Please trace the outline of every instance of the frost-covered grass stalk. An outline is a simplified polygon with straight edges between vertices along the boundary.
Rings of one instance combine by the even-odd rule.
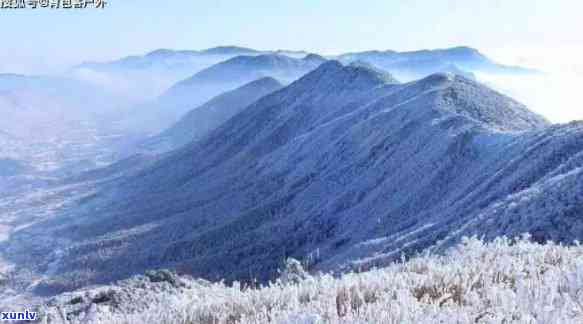
[[[467,239],[444,255],[424,255],[389,267],[356,274],[347,274],[338,279],[325,275],[288,283],[279,282],[257,290],[245,290],[238,286],[228,287],[222,284],[200,285],[175,298],[172,303],[153,304],[147,312],[122,316],[118,314],[99,311],[81,321],[85,323],[139,324],[244,323],[481,323],[583,323],[583,248],[576,244],[572,246],[561,246],[551,243],[541,245],[529,242],[526,238],[514,241],[502,238],[490,243],[484,243],[477,239]]]

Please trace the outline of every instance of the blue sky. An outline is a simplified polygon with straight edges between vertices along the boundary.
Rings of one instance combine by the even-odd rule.
[[[304,49],[325,54],[370,49],[385,49],[406,50],[467,45],[475,47],[489,54],[514,53],[508,60],[528,60],[529,51],[560,48],[580,48],[583,43],[583,28],[580,17],[583,7],[582,1],[560,0],[556,1],[540,0],[475,0],[471,1],[451,0],[410,0],[406,1],[384,0],[357,1],[351,0],[316,0],[270,1],[260,0],[232,1],[218,0],[198,1],[111,0],[106,10],[0,10],[0,25],[3,31],[0,71],[4,72],[43,69],[56,69],[86,60],[104,60],[132,54],[138,54],[158,48],[198,49],[227,44],[234,44],[263,49]],[[526,49],[524,54],[515,49]]]
[[[238,45],[261,49],[299,49],[325,54],[375,49],[409,50],[440,48],[463,45],[474,47],[501,63],[528,66],[551,72],[551,76],[535,80],[493,79],[495,83],[516,91],[510,94],[553,121],[560,122],[583,118],[583,111],[580,106],[579,88],[583,81],[583,18],[583,1],[577,0],[373,0],[365,1],[343,0],[282,0],[276,1],[254,0],[171,0],[165,1],[143,0],[111,0],[105,10],[0,10],[0,26],[2,30],[2,50],[0,54],[0,73],[7,72],[31,74],[60,72],[84,61],[105,61],[129,55],[139,55],[159,48],[182,49],[202,49],[220,45]]]

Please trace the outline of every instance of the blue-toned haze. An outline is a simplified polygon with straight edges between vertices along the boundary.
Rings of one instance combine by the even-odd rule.
[[[330,322],[371,322],[426,323],[429,318],[444,323],[484,323],[509,321],[583,323],[583,248],[569,245],[583,236],[583,121],[563,123],[582,118],[581,98],[583,43],[579,16],[583,5],[575,1],[343,1],[189,1],[111,0],[106,10],[0,10],[3,33],[0,67],[0,310],[40,309],[46,323],[88,324],[204,322],[223,323],[303,323]],[[523,240],[510,247],[504,238],[526,234],[535,242],[557,242],[540,247]],[[262,290],[224,287],[232,282],[264,284],[278,282]],[[443,256],[421,257],[403,265],[388,265],[420,254],[448,252]],[[476,259],[494,264],[484,273],[470,267]],[[338,280],[326,275],[310,278],[312,273],[338,273]],[[489,243],[463,239],[475,235]]]

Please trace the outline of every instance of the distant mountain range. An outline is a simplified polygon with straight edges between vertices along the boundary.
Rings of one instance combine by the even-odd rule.
[[[142,56],[130,56],[108,62],[85,62],[73,68],[86,68],[100,70],[114,70],[118,68],[135,69],[141,69],[153,67],[157,67],[169,69],[180,69],[186,67],[202,69],[236,56],[247,56],[273,54],[284,55],[289,57],[302,58],[310,53],[302,51],[289,51],[285,50],[265,51],[236,46],[221,46],[198,51],[194,50],[181,50],[159,49],[148,53]],[[191,71],[192,74],[197,71]]]
[[[451,73],[438,73],[414,82],[398,83],[388,73],[359,64],[345,65],[330,60],[292,83],[253,102],[210,133],[195,141],[97,187],[95,192],[55,218],[15,233],[13,239],[23,242],[25,237],[58,236],[63,245],[57,261],[41,246],[22,246],[38,255],[48,255],[55,276],[65,282],[74,276],[82,276],[86,282],[106,282],[139,273],[147,269],[168,267],[209,279],[272,279],[281,260],[289,256],[310,260],[315,270],[361,269],[383,264],[428,248],[444,249],[465,235],[478,234],[487,238],[531,232],[535,240],[568,242],[583,237],[583,224],[578,216],[582,210],[583,123],[552,125],[517,102],[477,82]]]
[[[475,73],[534,73],[534,71],[518,67],[505,66],[494,62],[478,51],[468,47],[456,47],[447,49],[406,52],[386,51],[368,51],[343,54],[336,56],[324,57],[302,51],[264,51],[234,46],[222,46],[199,51],[159,49],[141,56],[130,56],[115,61],[100,63],[88,62],[72,68],[66,76],[27,76],[7,74],[0,75],[0,112],[9,111],[0,123],[0,129],[15,133],[34,128],[25,121],[40,120],[49,120],[50,116],[66,119],[77,118],[75,111],[114,112],[111,119],[123,119],[121,124],[140,131],[159,132],[176,122],[192,109],[201,105],[216,96],[263,77],[273,77],[283,84],[287,84],[306,74],[328,59],[336,59],[347,64],[365,64],[369,67],[386,71],[400,81],[418,79],[437,72],[451,72],[475,80]],[[24,121],[24,127],[14,128],[22,125],[19,121]],[[42,105],[44,109],[36,109]]]
[[[477,72],[496,74],[525,74],[538,73],[538,71],[519,67],[502,65],[493,61],[477,50],[469,47],[456,47],[445,49],[412,51],[408,52],[384,51],[368,51],[343,54],[336,58],[343,62],[364,61],[390,72],[402,81],[407,81],[421,78],[433,73],[446,72],[454,72],[468,77],[468,75]]]
[[[301,51],[263,51],[233,46],[225,46],[198,51],[177,51],[165,49],[156,50],[143,56],[131,56],[115,61],[103,63],[85,63],[71,70],[71,75],[97,84],[137,103],[134,110],[130,110],[126,120],[135,127],[141,125],[154,132],[160,131],[175,122],[191,109],[198,106],[220,94],[262,77],[272,77],[285,84],[295,80],[329,59],[336,59],[346,64],[354,63],[363,64],[386,71],[400,81],[409,81],[419,79],[435,73],[451,72],[472,79],[476,78],[475,73],[514,74],[536,73],[536,71],[518,67],[504,66],[493,61],[475,49],[465,47],[407,52],[385,51],[370,51],[350,53],[326,57]]]
[[[248,48],[233,46],[221,46],[200,51],[188,50],[177,50],[161,49],[153,51],[142,56],[130,56],[108,62],[87,62],[73,67],[69,73],[74,76],[94,83],[127,96],[138,102],[155,98],[176,83],[193,75],[209,67],[237,56],[248,56],[274,54],[297,58],[302,58],[308,54],[301,51],[261,51]]]
[[[283,86],[276,80],[270,77],[266,77],[251,82],[236,89],[222,94],[212,99],[203,105],[192,110],[174,125],[160,134],[146,140],[143,145],[150,150],[161,152],[173,150],[194,141],[200,140],[228,120],[252,103],[260,98],[281,88]]]
[[[283,82],[288,83],[300,77],[314,69],[326,60],[316,55],[310,55],[300,59],[274,54],[251,56],[238,56],[205,69],[186,79],[177,83],[155,100],[131,110],[128,119],[135,128],[161,130],[171,125],[189,111],[216,96],[239,87],[245,84],[263,77],[271,77]]]
[[[444,49],[409,51],[401,52],[389,50],[383,51],[374,50],[370,51],[355,52],[328,56],[327,59],[336,59],[343,62],[364,61],[378,66],[392,73],[392,69],[415,71],[419,70],[438,69],[449,64],[468,71],[477,70],[494,73],[532,73],[537,71],[535,70],[512,66],[507,66],[496,63],[477,50],[470,47],[463,46]],[[298,58],[303,58],[310,54],[304,51],[289,51],[283,50],[267,51],[235,46],[222,46],[199,51],[191,50],[177,50],[161,49],[153,51],[142,56],[130,56],[114,61],[101,63],[97,62],[87,62],[73,68],[78,69],[84,68],[104,71],[122,69],[134,69],[139,70],[156,67],[164,70],[191,68],[191,75],[203,69],[236,56],[268,55],[272,54]]]
[[[75,67],[71,71],[72,75],[107,87],[129,96],[138,101],[155,98],[176,83],[216,64],[238,56],[277,55],[300,59],[311,54],[304,51],[272,50],[266,51],[234,46],[222,46],[199,51],[159,49],[141,56],[131,56],[105,63],[87,62]],[[366,62],[389,72],[403,82],[421,78],[437,72],[459,72],[468,75],[475,72],[513,74],[537,73],[536,70],[507,66],[496,63],[475,49],[467,47],[454,47],[454,48],[405,52],[388,51],[366,51],[327,56],[326,59],[334,59],[346,63],[357,61]]]

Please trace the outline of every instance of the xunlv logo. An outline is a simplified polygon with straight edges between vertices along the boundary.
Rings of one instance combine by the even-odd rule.
[[[26,312],[0,312],[0,321],[33,321],[37,319],[37,314],[38,313],[34,312],[24,311]]]

